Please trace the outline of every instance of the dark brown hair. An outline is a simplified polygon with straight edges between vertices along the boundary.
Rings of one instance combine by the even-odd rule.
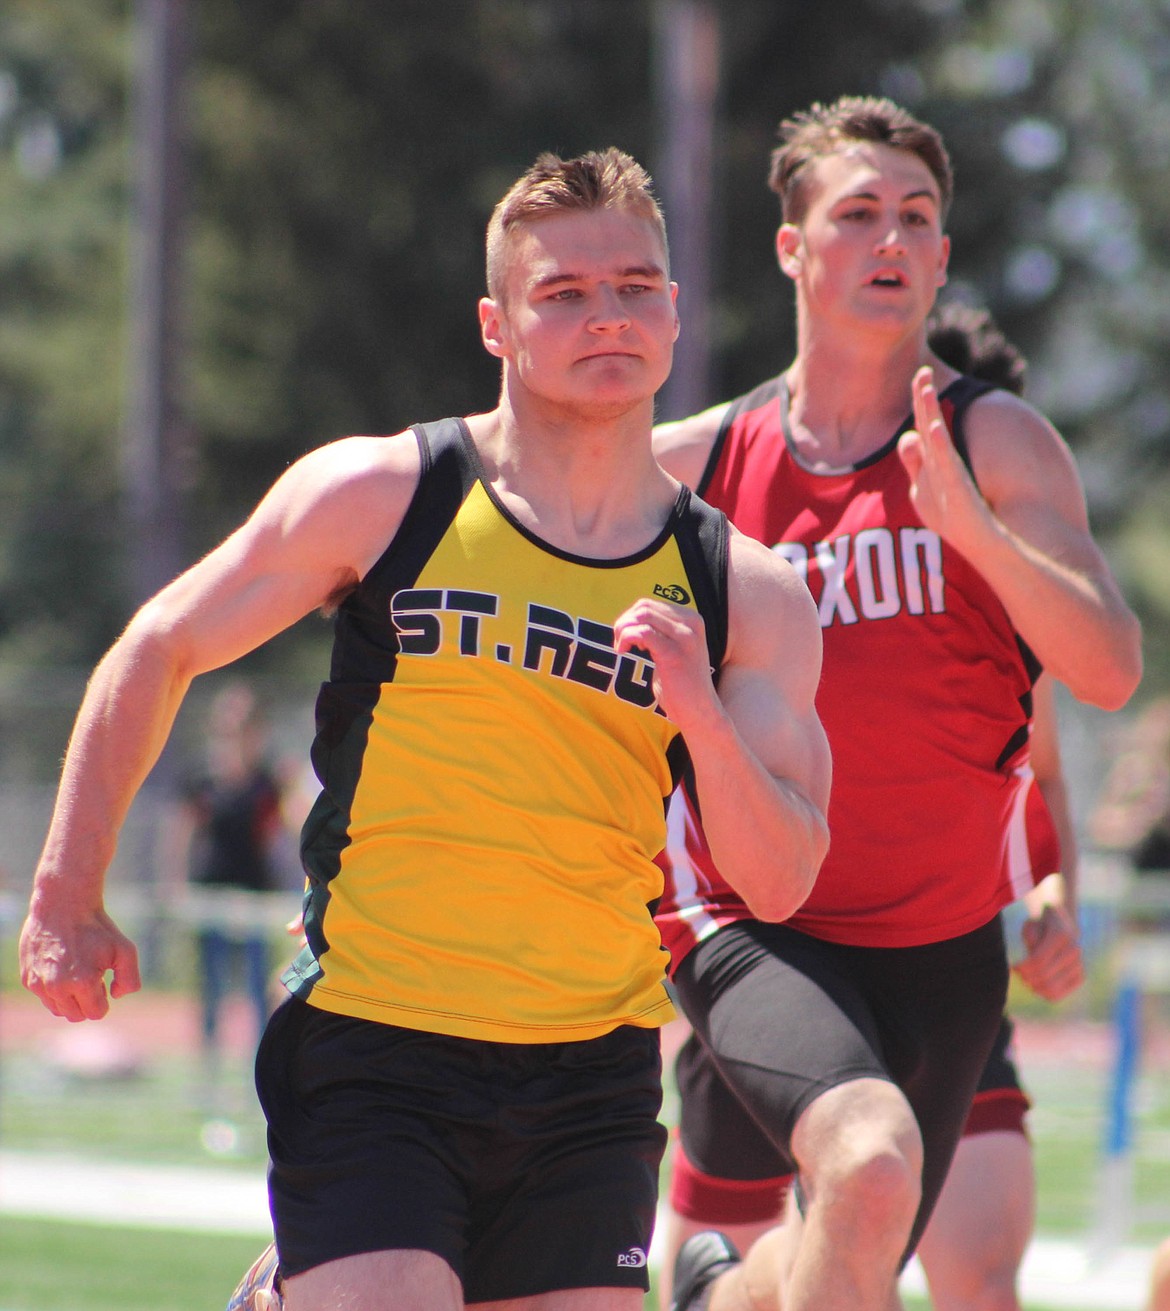
[[[927,339],[930,349],[946,364],[962,373],[990,382],[1017,395],[1023,395],[1028,365],[1023,355],[996,325],[989,311],[954,301],[935,309],[927,323]]]
[[[941,216],[944,220],[953,196],[953,176],[949,157],[938,132],[886,98],[849,96],[841,98],[827,106],[819,103],[782,121],[778,133],[782,143],[772,153],[768,184],[780,197],[783,222],[801,224],[808,209],[808,166],[817,160],[841,150],[847,143],[874,142],[916,154],[930,170],[940,190]]]

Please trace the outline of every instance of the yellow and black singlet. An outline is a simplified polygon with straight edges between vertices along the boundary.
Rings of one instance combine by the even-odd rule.
[[[466,1038],[532,1043],[593,1038],[623,1024],[653,1028],[672,1017],[663,979],[666,955],[651,916],[663,886],[654,858],[664,844],[666,802],[688,761],[680,733],[656,705],[648,659],[614,652],[613,621],[637,598],[656,595],[698,610],[705,621],[711,665],[719,669],[726,643],[727,520],[683,488],[658,538],[634,556],[610,561],[576,557],[549,546],[513,519],[488,486],[466,424],[452,418],[414,428],[422,458],[421,480],[398,534],[337,614],[330,679],[319,694],[313,764],[323,789],[302,831],[308,945],[284,976],[293,993],[330,1012]]]

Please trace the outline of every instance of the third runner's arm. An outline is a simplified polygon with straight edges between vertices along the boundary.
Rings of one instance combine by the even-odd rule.
[[[1034,689],[1034,730],[1032,735],[1031,756],[1035,776],[1057,831],[1061,849],[1061,870],[1045,877],[1025,898],[1029,917],[1021,929],[1027,956],[1015,967],[1018,975],[1035,993],[1054,1003],[1068,996],[1085,980],[1077,917],[1077,889],[1078,855],[1061,759],[1052,678],[1044,674]]]
[[[694,612],[654,600],[641,600],[616,622],[618,650],[643,646],[653,657],[662,707],[684,735],[693,766],[705,833],[717,867],[759,920],[786,920],[808,897],[828,847],[827,812],[831,775],[829,747],[814,706],[821,664],[821,633],[811,593],[792,569],[761,545],[733,531],[729,575],[729,640],[717,693],[708,667],[703,622]]]

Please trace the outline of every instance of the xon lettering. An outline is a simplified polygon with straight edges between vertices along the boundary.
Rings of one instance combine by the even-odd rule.
[[[790,562],[809,587],[817,603],[821,628],[828,628],[836,623],[851,625],[863,620],[884,620],[904,612],[915,616],[945,613],[942,543],[938,534],[923,527],[903,526],[896,531],[884,525],[814,543],[811,548],[803,543],[777,543],[772,550]]]

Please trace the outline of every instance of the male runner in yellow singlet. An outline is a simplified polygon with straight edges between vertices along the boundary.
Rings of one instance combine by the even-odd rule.
[[[270,1022],[256,1062],[271,1147],[270,1191],[285,1306],[291,1311],[442,1310],[472,1304],[540,1311],[634,1311],[642,1304],[661,1150],[657,1027],[671,1015],[652,909],[662,890],[655,856],[665,840],[664,804],[681,772],[692,771],[712,847],[761,919],[785,919],[806,897],[825,851],[830,758],[814,705],[821,656],[816,610],[796,573],[661,471],[650,453],[654,395],[667,376],[678,326],[662,219],[643,169],[615,150],[566,161],[544,155],[501,200],[488,227],[488,293],[479,310],[484,346],[502,362],[501,398],[493,412],[420,426],[392,437],[350,437],[311,453],[282,475],[243,528],[144,606],[96,670],[79,713],[21,944],[22,980],[57,1016],[97,1020],[115,998],[139,987],[135,950],[103,910],[102,886],[121,820],[163,744],[192,678],[233,661],[315,608],[337,609],[332,671],[319,699],[313,762],[323,790],[304,828],[306,948],[284,977],[292,995]]]

